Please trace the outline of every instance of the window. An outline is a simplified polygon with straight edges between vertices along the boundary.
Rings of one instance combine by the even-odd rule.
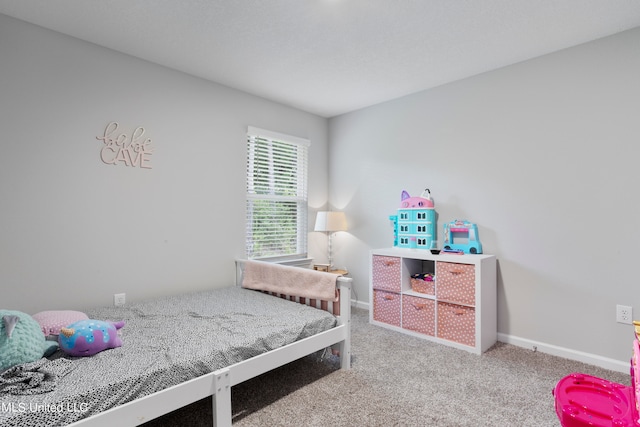
[[[248,258],[281,257],[285,259],[307,257],[307,152],[310,144],[308,140],[267,131],[249,126],[247,145],[247,210],[246,233],[246,252]]]

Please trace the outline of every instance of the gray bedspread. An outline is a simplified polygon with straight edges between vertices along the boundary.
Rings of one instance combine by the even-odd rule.
[[[0,426],[52,426],[65,425],[94,414],[249,358],[334,327],[337,321],[329,313],[288,301],[237,287],[230,287],[209,291],[164,298],[121,307],[109,307],[85,311],[90,318],[104,320],[125,320],[126,324],[120,331],[123,342],[122,347],[101,352],[91,357],[75,358],[67,356],[59,351],[49,358],[39,361],[38,367],[46,372],[48,364],[60,366],[60,359],[65,359],[64,370],[57,369],[55,386],[51,392],[31,395],[0,394]]]

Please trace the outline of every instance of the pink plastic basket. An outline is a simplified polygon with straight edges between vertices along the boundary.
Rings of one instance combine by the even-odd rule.
[[[630,369],[632,386],[628,386],[585,374],[579,373],[573,373],[564,377],[558,382],[553,390],[556,413],[563,427],[629,427],[638,425],[638,380],[637,375],[640,356],[640,348],[637,340],[634,340],[634,350]]]

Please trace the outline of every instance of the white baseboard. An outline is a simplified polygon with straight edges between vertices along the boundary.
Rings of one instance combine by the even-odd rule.
[[[600,356],[571,349],[548,344],[527,339],[516,337],[507,334],[499,333],[497,337],[498,341],[517,346],[564,358],[590,364],[602,368],[624,373],[629,373],[630,366],[629,361],[621,361]]]
[[[352,299],[351,302],[352,307],[360,308],[362,309],[369,310],[370,308],[370,304],[368,303],[359,301]]]
[[[629,373],[630,366],[629,361],[621,361],[592,354],[571,349],[548,344],[501,333],[497,333],[497,341],[528,349],[537,351],[571,360],[573,360],[618,372]],[[352,300],[352,306],[368,310],[370,309],[370,303]]]

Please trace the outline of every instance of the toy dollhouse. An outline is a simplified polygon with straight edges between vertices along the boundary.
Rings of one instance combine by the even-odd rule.
[[[394,224],[394,246],[402,248],[431,249],[433,244],[435,248],[435,231],[436,219],[434,205],[429,189],[425,189],[421,196],[411,197],[407,191],[402,191],[400,208],[397,211],[397,215],[390,215],[389,218]]]

